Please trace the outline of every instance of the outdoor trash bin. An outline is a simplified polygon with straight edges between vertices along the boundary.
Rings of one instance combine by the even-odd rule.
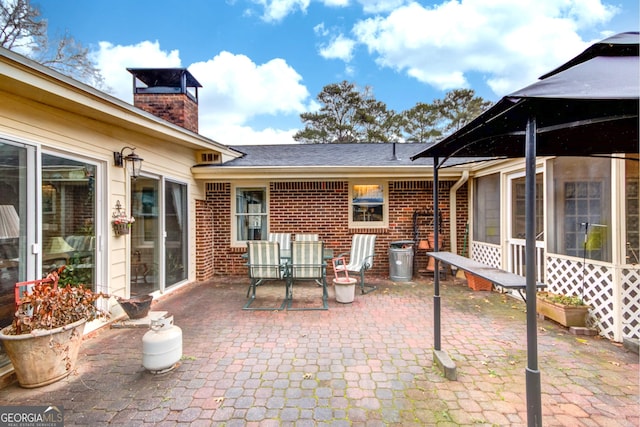
[[[412,281],[413,271],[414,241],[409,240],[404,240],[402,241],[395,241],[390,243],[389,252],[389,275],[391,280],[398,282]]]

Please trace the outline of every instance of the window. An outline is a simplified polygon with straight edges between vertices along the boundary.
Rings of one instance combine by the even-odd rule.
[[[611,261],[611,190],[611,163],[610,159],[558,157],[552,161],[554,202],[556,212],[549,217],[556,231],[550,244],[550,251],[560,254],[603,261]]]
[[[237,187],[235,193],[235,234],[234,243],[244,242],[250,240],[261,240],[264,236],[266,239],[268,218],[267,211],[267,192],[265,187],[243,188]]]
[[[526,178],[521,177],[512,179],[511,214],[511,238],[525,239],[526,235]],[[536,176],[535,192],[536,204],[536,226],[535,228],[536,240],[542,241],[544,237],[544,230],[543,226],[544,220],[544,212],[542,174],[538,173]]]
[[[473,202],[474,215],[473,238],[477,241],[493,244],[500,244],[500,176],[498,173],[482,177],[475,180],[474,203]]]
[[[368,227],[379,227],[386,226],[387,222],[387,205],[385,202],[385,186],[381,184],[358,183],[350,185],[351,217],[351,226]]]

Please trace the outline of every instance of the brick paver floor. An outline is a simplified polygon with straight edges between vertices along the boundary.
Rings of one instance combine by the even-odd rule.
[[[310,426],[315,425],[352,426],[523,426],[527,424],[525,382],[525,370],[527,362],[525,304],[498,292],[475,292],[468,289],[463,278],[442,282],[442,349],[457,363],[458,381],[447,381],[433,363],[433,287],[430,279],[404,283],[376,280],[379,290],[365,295],[357,293],[353,304],[336,303],[330,288],[329,311],[243,311],[247,286],[246,277],[234,277],[188,286],[153,303],[152,310],[168,310],[183,333],[183,356],[177,368],[165,374],[153,374],[142,368],[142,338],[147,329],[102,328],[84,341],[76,372],[55,384],[27,391],[14,384],[0,390],[0,402],[4,405],[63,405],[66,425],[183,426]],[[598,337],[571,335],[565,328],[544,319],[538,322],[538,351],[541,376],[543,425],[550,426],[639,426],[639,358],[618,344]],[[257,304],[276,305],[285,292],[282,283],[272,282],[259,287]],[[296,306],[319,305],[321,289],[310,283],[295,288]]]

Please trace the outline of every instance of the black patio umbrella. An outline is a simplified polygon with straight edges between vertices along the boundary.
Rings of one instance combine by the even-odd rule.
[[[593,45],[572,60],[543,76],[535,83],[502,98],[496,104],[459,130],[411,158],[432,157],[434,161],[434,216],[437,228],[438,215],[437,182],[439,169],[449,157],[466,157],[525,158],[525,179],[526,242],[525,246],[527,323],[527,358],[526,381],[528,426],[541,426],[541,397],[537,353],[536,291],[535,268],[535,156],[579,156],[608,155],[619,153],[639,153],[640,62],[638,57],[640,36],[638,32],[627,32],[611,37]],[[434,274],[434,305],[435,349],[440,350],[440,320],[439,275]],[[435,252],[439,250],[437,232],[434,237]],[[439,271],[438,260],[434,271]]]

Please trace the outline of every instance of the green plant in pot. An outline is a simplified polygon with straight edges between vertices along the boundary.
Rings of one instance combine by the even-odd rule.
[[[46,385],[68,376],[74,369],[82,339],[85,323],[89,321],[109,315],[96,306],[97,299],[109,297],[101,293],[95,293],[82,285],[74,286],[58,286],[59,278],[62,268],[50,274],[44,279],[21,283],[29,288],[19,300],[12,324],[0,330],[0,338],[13,365],[19,384],[24,387],[32,388]]]
[[[556,294],[549,292],[537,292],[536,309],[538,313],[555,321],[566,327],[576,326],[577,327],[584,327],[586,324],[586,320],[590,306],[584,303],[583,299],[578,296],[573,296],[561,294]]]

